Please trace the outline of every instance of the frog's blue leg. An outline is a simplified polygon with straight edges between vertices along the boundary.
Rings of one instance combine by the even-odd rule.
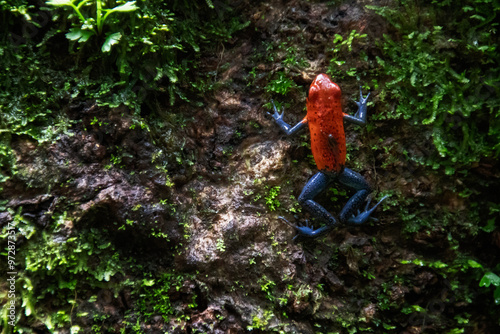
[[[316,229],[309,225],[303,226],[295,226],[282,217],[278,217],[284,221],[289,225],[297,229],[298,235],[308,237],[317,237],[331,230],[338,221],[323,207],[313,200],[319,193],[326,189],[329,184],[335,179],[335,176],[326,174],[322,172],[318,172],[307,182],[298,198],[299,203],[315,218],[326,225]]]
[[[367,105],[368,97],[370,96],[370,92],[366,97],[363,97],[362,90],[360,86],[360,101],[355,103],[358,105],[358,110],[354,116],[346,114],[344,114],[343,118],[348,121],[355,124],[363,126],[366,125],[367,111]]]
[[[368,202],[363,212],[359,210],[362,206],[371,190],[370,186],[364,178],[360,174],[353,171],[348,168],[344,168],[338,178],[339,182],[346,186],[354,189],[357,191],[349,200],[342,210],[340,214],[339,218],[342,223],[361,224],[365,222],[370,218],[374,220],[375,218],[370,217],[373,212],[376,208],[387,196],[383,198],[374,206],[368,210],[370,202]]]
[[[277,109],[274,103],[275,102],[271,100],[272,104],[273,104],[274,114],[270,114],[268,111],[268,114],[272,116],[276,123],[280,128],[282,131],[288,135],[291,135],[295,133],[304,128],[307,124],[307,118],[305,118],[294,126],[293,127],[288,124],[283,120],[284,111],[283,109],[281,114],[280,114]]]

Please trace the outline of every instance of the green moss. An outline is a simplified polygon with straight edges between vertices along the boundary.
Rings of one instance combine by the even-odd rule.
[[[75,301],[74,290],[83,291],[97,287],[107,286],[114,287],[110,282],[116,275],[123,273],[122,260],[112,243],[107,239],[102,232],[95,229],[80,232],[77,236],[68,235],[72,222],[66,213],[54,214],[52,223],[46,229],[41,229],[28,219],[24,217],[20,208],[17,212],[9,210],[13,218],[13,225],[17,242],[16,253],[16,269],[18,273],[17,281],[23,286],[19,290],[19,300],[23,303],[17,306],[19,310],[18,315],[24,314],[27,318],[22,324],[32,323],[36,321],[42,321],[49,330],[66,327],[71,320],[71,304]],[[57,311],[53,312],[43,306],[50,299],[50,304],[56,307]],[[6,242],[7,235],[5,226],[2,231],[2,243]]]
[[[268,206],[269,210],[274,211],[282,205],[278,199],[278,198],[281,188],[281,186],[277,186],[271,187],[265,186],[265,189],[268,189],[268,193],[265,197],[265,202]]]
[[[330,63],[326,72],[336,80],[340,80],[345,79],[345,76],[359,78],[357,69],[353,63],[343,60],[346,54],[353,55],[353,45],[363,43],[368,35],[359,33],[355,30],[352,30],[348,36],[344,38],[343,35],[335,34],[333,41],[333,47],[329,50],[331,54]],[[357,58],[356,56],[352,58]]]
[[[252,324],[251,326],[247,326],[247,330],[251,331],[255,329],[260,330],[265,330],[269,324],[269,322],[273,317],[274,315],[272,311],[268,310],[265,310],[262,315],[254,315],[252,318]]]
[[[485,157],[497,157],[500,152],[500,113],[500,68],[498,60],[500,56],[496,47],[498,43],[498,35],[493,32],[497,25],[494,21],[500,10],[499,6],[496,2],[463,0],[456,2],[432,2],[432,4],[419,4],[409,1],[400,1],[396,8],[369,6],[389,21],[398,31],[398,37],[385,35],[380,45],[384,53],[383,57],[377,58],[384,74],[388,74],[393,79],[386,83],[385,97],[398,101],[394,111],[385,113],[378,118],[403,118],[411,121],[415,126],[431,129],[432,140],[439,156],[434,157],[434,162],[443,167],[447,174],[453,174],[460,166],[468,165]]]
[[[215,12],[212,5],[204,1],[166,3],[161,1],[137,2],[124,4],[135,10],[124,13],[119,4],[116,13],[99,22],[99,16],[92,21],[88,18],[94,15],[95,6],[84,6],[79,9],[80,15],[72,15],[74,9],[66,6],[69,10],[54,8],[54,22],[48,20],[46,13],[24,1],[1,3],[0,16],[5,18],[0,25],[0,67],[6,70],[0,73],[0,184],[16,173],[13,154],[10,145],[13,136],[26,135],[39,143],[55,140],[62,133],[66,133],[71,124],[61,107],[69,101],[96,100],[98,104],[113,107],[125,105],[139,113],[146,97],[152,89],[167,92],[171,105],[178,99],[189,100],[187,96],[203,96],[212,85],[213,77],[191,79],[191,72],[196,69],[199,55],[202,51],[230,38],[233,33],[245,27],[237,15],[232,15],[230,7],[225,6],[223,11]],[[56,38],[69,31],[69,48],[66,53]],[[94,37],[84,40],[74,38],[76,31],[95,31]],[[31,37],[16,34],[18,25],[35,32]],[[89,30],[81,30],[82,17],[87,19]],[[102,43],[114,46],[101,53]],[[120,38],[110,43],[109,38],[120,33]],[[92,2],[99,5],[103,8],[102,1]],[[119,157],[115,156],[113,163],[117,164]],[[99,37],[101,32],[108,37]]]
[[[193,292],[189,293],[183,292],[183,301],[187,302],[183,306],[177,301],[181,290],[186,280],[193,279],[194,276],[182,274],[173,270],[160,273],[144,273],[141,280],[135,280],[135,286],[132,295],[134,296],[135,302],[133,309],[128,312],[127,318],[137,318],[137,325],[132,326],[130,322],[124,322],[126,330],[133,329],[134,326],[139,327],[138,323],[149,323],[155,315],[160,315],[168,325],[172,319],[174,324],[181,325],[190,318],[189,314],[185,311],[197,307],[197,295]]]
[[[273,93],[282,95],[286,96],[291,90],[291,89],[296,88],[296,84],[289,77],[288,78],[284,72],[278,72],[275,79],[270,80],[265,89],[268,93]]]

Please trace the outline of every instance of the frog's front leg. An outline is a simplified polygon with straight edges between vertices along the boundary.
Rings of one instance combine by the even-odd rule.
[[[340,214],[339,218],[342,223],[359,224],[366,222],[370,218],[374,220],[371,215],[376,208],[387,196],[383,197],[379,202],[370,209],[369,208],[370,201],[366,206],[363,212],[359,211],[371,190],[370,186],[360,174],[353,171],[348,168],[344,168],[343,172],[339,175],[338,179],[340,183],[356,190],[357,191],[349,200],[342,210]]]
[[[356,101],[357,106],[358,104],[358,109],[355,115],[354,116],[344,113],[343,118],[348,121],[352,123],[354,123],[358,125],[366,125],[367,111],[367,105],[368,97],[370,96],[370,92],[366,97],[363,97],[362,90],[361,86],[360,88],[360,102]]]
[[[282,108],[282,113],[280,114],[277,109],[274,103],[275,102],[271,100],[272,106],[273,104],[274,114],[267,113],[271,115],[277,124],[281,129],[284,132],[288,135],[291,135],[295,133],[304,128],[307,124],[307,118],[305,117],[302,121],[298,123],[294,126],[293,127],[288,124],[283,120],[284,111]]]
[[[307,182],[299,196],[298,200],[301,205],[305,209],[315,218],[326,225],[316,229],[310,225],[301,226],[295,226],[282,217],[278,217],[283,220],[289,225],[298,230],[298,236],[310,237],[315,238],[324,234],[331,230],[338,221],[324,208],[321,205],[314,201],[314,198],[326,188],[335,178],[334,176],[322,172],[318,172]]]

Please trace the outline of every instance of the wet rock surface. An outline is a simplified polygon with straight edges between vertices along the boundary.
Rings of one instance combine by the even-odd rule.
[[[340,227],[323,239],[291,241],[296,232],[277,218],[281,214],[299,222],[307,218],[307,213],[289,209],[298,207],[295,199],[305,183],[316,171],[308,160],[307,137],[285,138],[267,115],[262,87],[269,78],[257,76],[249,86],[249,73],[254,66],[272,73],[280,70],[280,63],[252,61],[252,56],[266,51],[264,41],[300,34],[311,67],[293,77],[300,89],[294,90],[296,104],[287,107],[285,115],[290,124],[304,116],[305,92],[314,75],[327,66],[328,58],[325,54],[333,35],[355,30],[381,36],[387,29],[379,19],[365,9],[364,5],[379,1],[349,1],[339,6],[297,0],[286,2],[276,1],[255,3],[245,14],[251,22],[249,27],[238,34],[220,57],[208,57],[201,71],[216,67],[216,62],[229,64],[219,77],[224,86],[206,99],[204,107],[185,107],[179,110],[188,120],[183,127],[169,126],[160,134],[133,127],[133,117],[125,107],[113,109],[98,107],[91,101],[68,109],[69,119],[82,119],[54,143],[39,145],[21,137],[14,141],[19,174],[5,185],[3,197],[9,199],[7,206],[45,227],[50,224],[53,212],[67,211],[74,221],[61,232],[67,238],[86,228],[107,230],[118,249],[128,254],[141,254],[136,260],[159,271],[171,268],[190,275],[177,289],[168,290],[175,314],[190,317],[166,319],[156,314],[140,328],[147,333],[243,333],[252,329],[256,332],[317,333],[319,329],[332,332],[346,330],[336,319],[341,316],[347,319],[362,318],[369,324],[387,310],[379,308],[381,301],[388,305],[401,305],[406,299],[416,303],[437,291],[445,291],[432,272],[401,265],[401,260],[417,258],[416,249],[446,255],[446,233],[416,234],[413,241],[405,239],[395,221],[393,207],[377,214],[382,221],[361,227]],[[356,163],[377,192],[396,188],[405,194],[454,210],[463,210],[465,202],[451,192],[439,199],[435,189],[443,182],[400,159],[383,170],[378,166],[385,153],[361,149],[356,152]],[[139,299],[128,288],[116,293],[103,289],[93,303],[78,297],[77,311],[99,312],[109,315],[107,323],[117,324]],[[394,140],[410,142],[413,135],[397,131],[397,124],[378,125],[374,123],[387,148]],[[376,302],[369,291],[380,287],[386,278],[414,274],[411,290],[404,284],[388,286]],[[359,129],[348,128],[348,140],[356,146],[369,146],[370,140],[363,139]],[[276,199],[287,212],[271,210],[266,198],[273,187],[280,187]],[[332,212],[339,212],[344,202],[342,198],[337,203],[326,197],[319,200]],[[400,320],[405,332],[421,332],[422,323]],[[416,156],[426,156],[424,145],[408,144],[410,153]],[[357,93],[357,82],[348,81],[343,90]],[[93,325],[91,319],[83,317],[78,324],[84,329]],[[169,236],[160,240],[151,236],[152,230]],[[8,213],[0,213],[0,222],[12,219]],[[362,299],[356,292],[366,291],[367,297]],[[354,107],[345,97],[344,106]],[[132,278],[127,272],[121,279]],[[376,105],[369,112],[377,113]],[[409,318],[400,314],[397,319]]]

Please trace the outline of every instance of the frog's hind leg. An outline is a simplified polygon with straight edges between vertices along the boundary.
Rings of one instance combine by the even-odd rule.
[[[368,210],[369,202],[366,206],[364,211],[360,213],[360,209],[371,191],[369,184],[367,182],[360,174],[353,171],[348,168],[344,168],[343,172],[338,177],[339,182],[357,191],[349,200],[342,210],[339,218],[342,223],[361,224],[365,222],[370,218],[375,220],[375,218],[370,217],[373,212],[376,208],[387,196],[383,198],[374,206]]]
[[[302,207],[308,211],[311,215],[313,217],[326,224],[326,225],[315,230],[313,227],[307,227],[297,228],[300,235],[311,237],[316,237],[329,231],[338,221],[324,208],[313,199],[326,188],[335,178],[322,172],[318,172],[307,182],[299,196],[298,200]]]

